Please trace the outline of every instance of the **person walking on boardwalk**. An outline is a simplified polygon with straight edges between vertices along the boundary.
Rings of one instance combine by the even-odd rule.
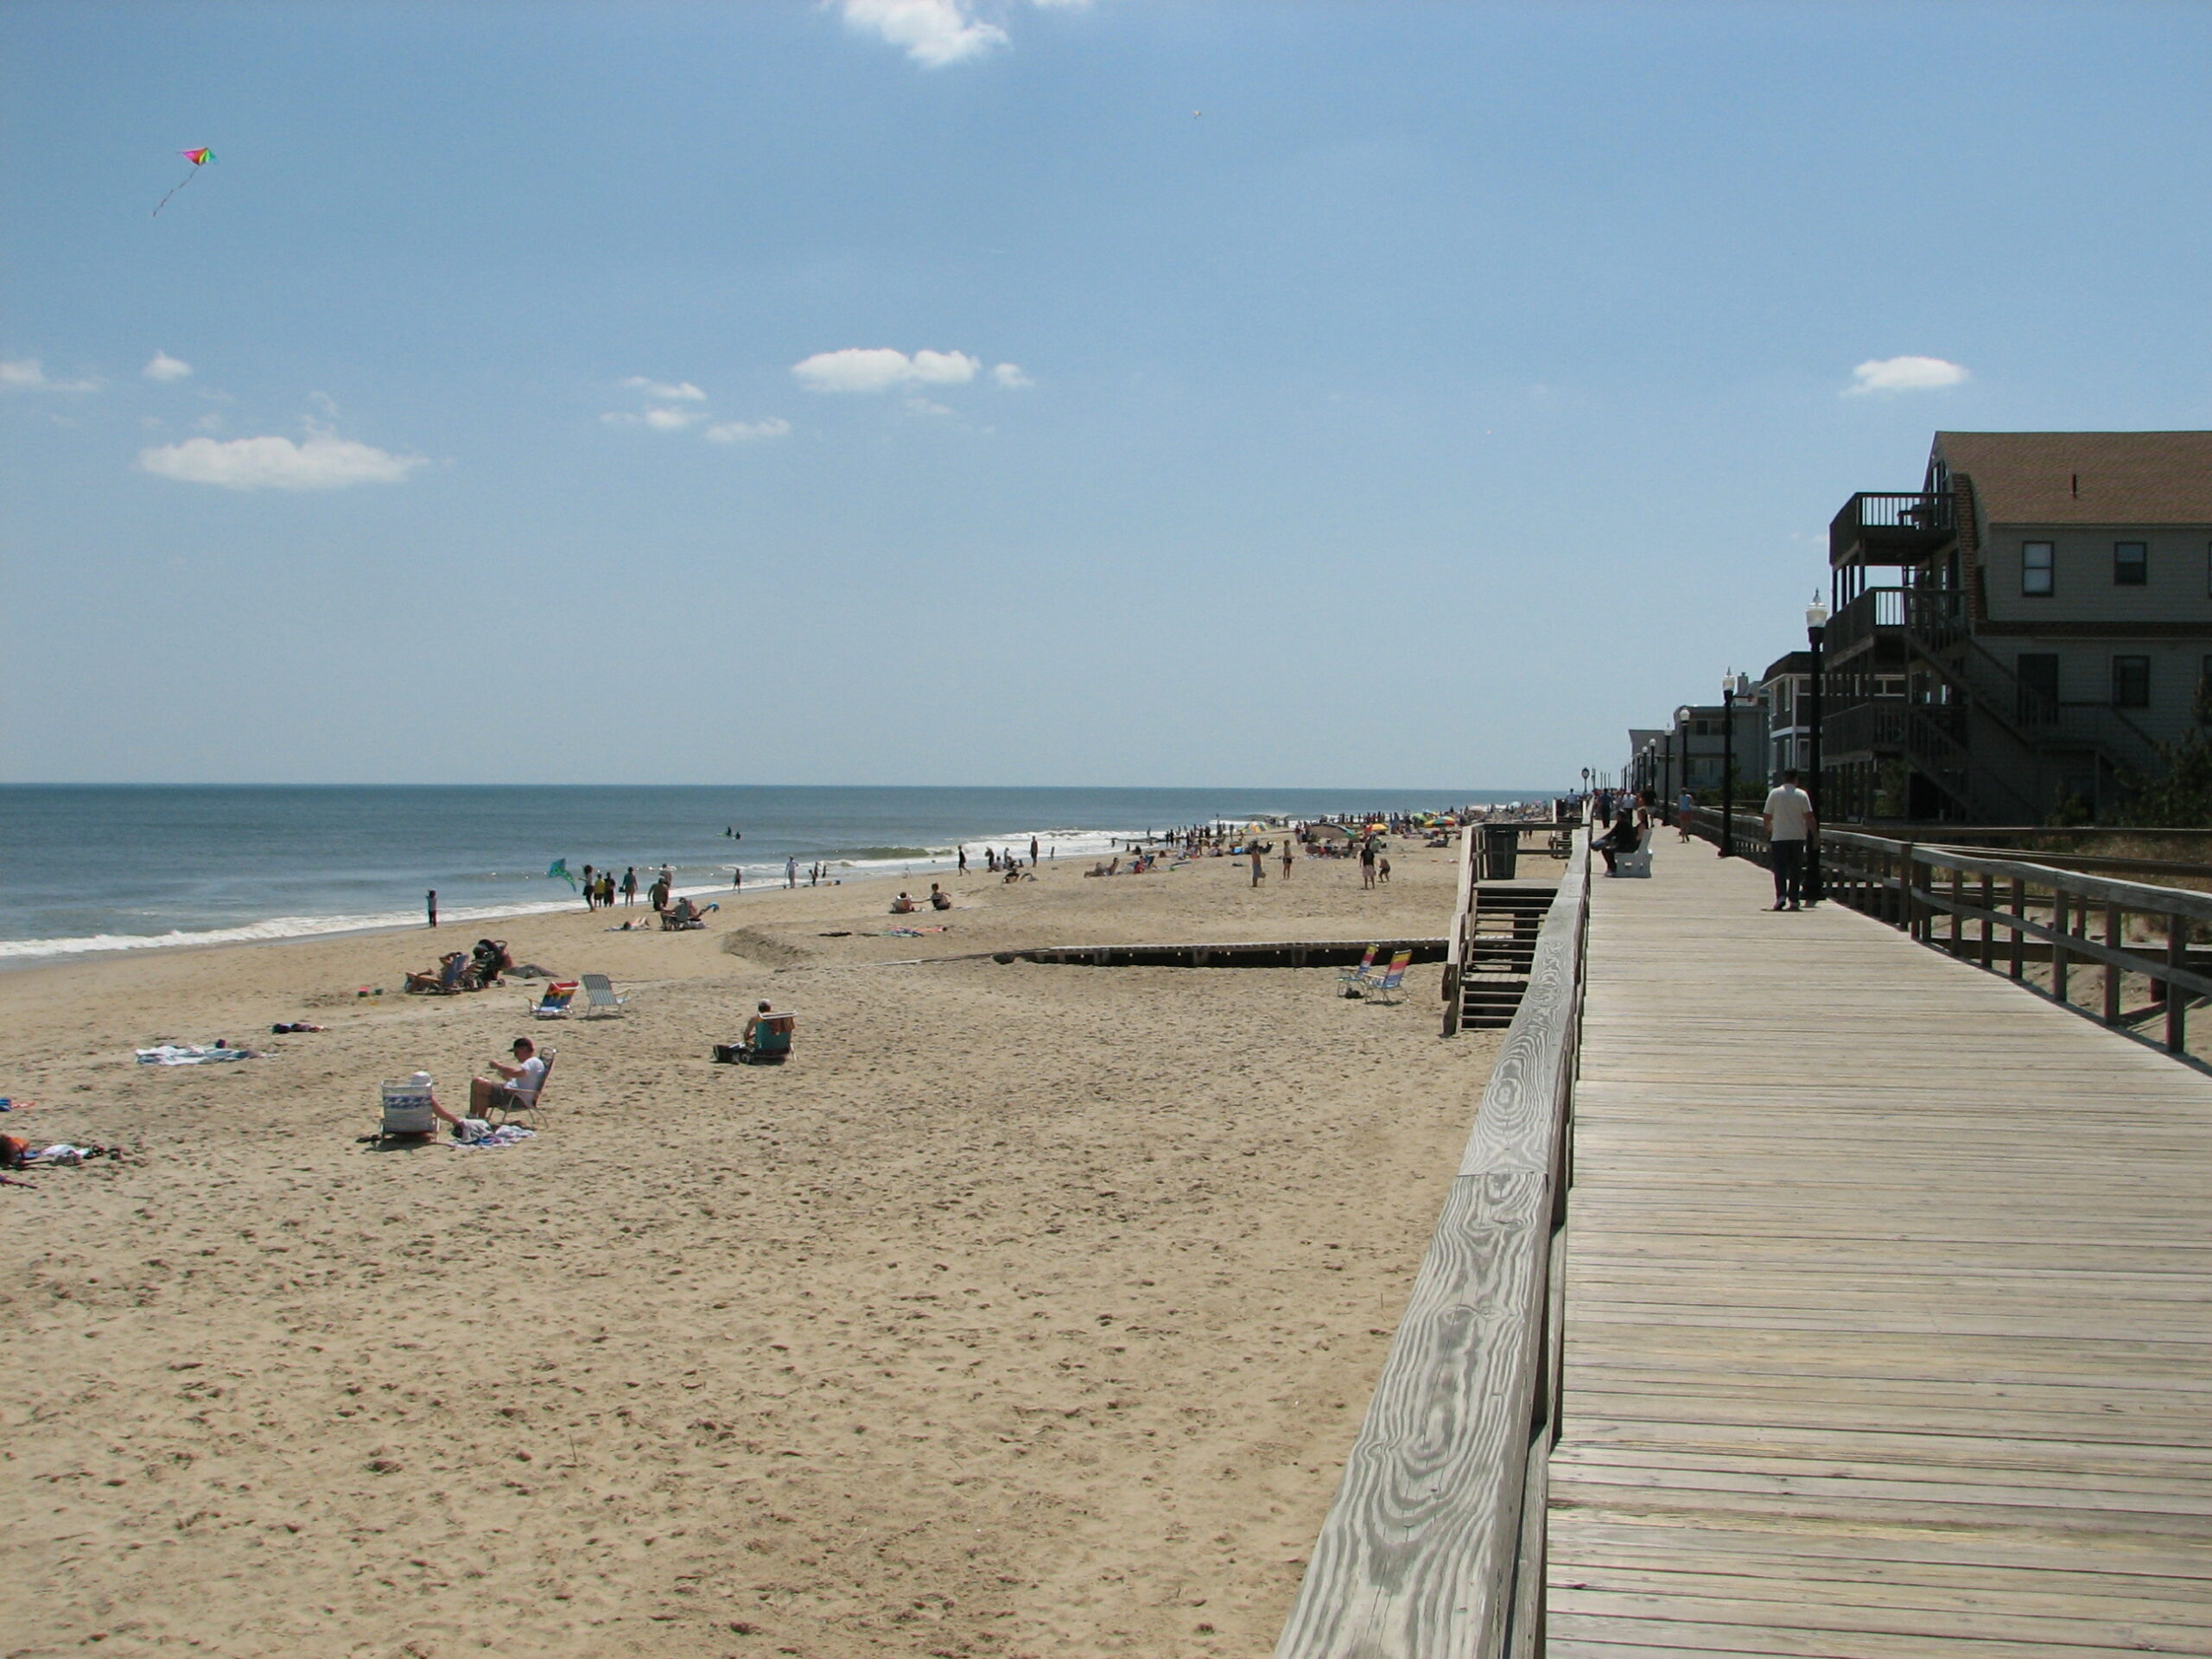
[[[1819,830],[1810,798],[1798,785],[1799,773],[1793,769],[1783,772],[1782,783],[1770,791],[1763,808],[1763,823],[1769,840],[1775,893],[1774,911],[1798,911],[1806,901],[1806,858],[1808,842]]]
[[[1687,843],[1691,839],[1691,818],[1695,804],[1694,793],[1686,783],[1678,798],[1676,822],[1681,842]]]

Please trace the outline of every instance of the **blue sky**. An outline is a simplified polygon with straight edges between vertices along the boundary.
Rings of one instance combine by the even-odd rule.
[[[2211,426],[2209,6],[1338,4],[910,0],[599,6],[13,3],[0,10],[0,778],[29,780],[621,781],[1542,786],[1620,759],[1623,733],[1797,642],[1831,515],[1851,490],[1915,486],[1932,429]],[[154,217],[195,144],[218,159]]]

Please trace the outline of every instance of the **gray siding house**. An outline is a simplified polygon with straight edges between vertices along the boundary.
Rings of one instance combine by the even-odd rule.
[[[2212,432],[2043,433],[1936,433],[1919,491],[1854,494],[1830,525],[1833,616],[1826,633],[1823,799],[1831,816],[2037,824],[2061,810],[2107,812],[2117,805],[2126,777],[2160,770],[2159,748],[2212,717]]]

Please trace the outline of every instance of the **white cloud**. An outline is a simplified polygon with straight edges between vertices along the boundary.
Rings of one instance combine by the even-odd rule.
[[[427,462],[421,457],[398,455],[325,432],[312,432],[303,443],[275,435],[222,441],[203,436],[141,451],[137,465],[150,474],[181,481],[211,484],[238,490],[260,489],[307,490],[343,487],[357,484],[399,482]]]
[[[793,366],[792,374],[809,390],[823,392],[878,393],[897,386],[919,385],[958,385],[970,382],[982,366],[979,360],[959,352],[917,351],[912,357],[893,348],[849,348],[814,354]]]
[[[918,415],[934,416],[948,416],[955,413],[951,409],[918,394],[912,394],[905,398],[905,406],[909,412]]]
[[[1011,389],[1025,388],[1033,385],[1033,379],[1016,365],[1009,362],[998,364],[992,371],[992,378],[1001,387]]]
[[[1846,395],[1939,389],[1959,385],[1969,377],[1965,367],[1937,358],[1908,355],[1864,362],[1854,368],[1853,384],[1845,389]]]
[[[732,444],[756,442],[785,436],[791,430],[791,423],[780,417],[769,417],[757,422],[734,421],[720,423],[709,427],[702,435],[708,441]]]
[[[190,376],[193,372],[192,365],[158,349],[141,372],[146,378],[160,382],[169,382]]]
[[[1009,43],[1004,29],[973,17],[968,0],[842,0],[841,11],[849,28],[874,32],[888,43],[904,48],[910,59],[928,67],[937,67],[979,57]]]
[[[76,381],[57,381],[50,379],[44,373],[40,359],[32,358],[22,359],[0,359],[0,390],[22,390],[68,392],[91,392],[99,389],[103,382],[93,377]]]
[[[626,426],[644,426],[655,430],[670,431],[680,430],[707,418],[706,411],[664,407],[657,407],[642,412],[613,411],[601,414],[601,419],[607,424]]]
[[[667,402],[704,402],[707,395],[696,385],[688,382],[670,384],[653,381],[644,376],[631,376],[621,383],[626,387],[639,391],[649,397]]]

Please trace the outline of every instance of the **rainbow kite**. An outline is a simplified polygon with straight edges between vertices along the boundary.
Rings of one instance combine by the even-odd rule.
[[[171,198],[196,175],[200,168],[214,159],[212,149],[207,147],[182,149],[178,153],[192,163],[192,168],[178,184],[167,193],[153,211],[156,217]]]

